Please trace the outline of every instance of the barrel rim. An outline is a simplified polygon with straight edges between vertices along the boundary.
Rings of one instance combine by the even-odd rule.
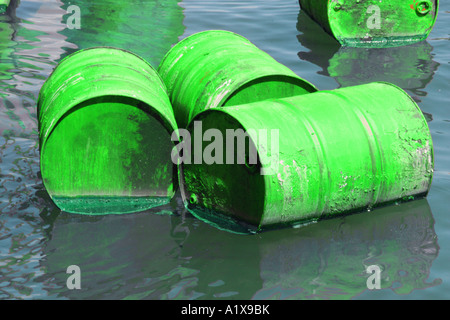
[[[148,66],[149,68],[147,72],[158,81],[161,88],[167,96],[167,89],[160,75],[154,67],[146,60],[140,56],[130,51],[120,48],[109,46],[97,46],[78,50],[63,58],[55,67],[42,86],[39,92],[37,104],[38,122],[40,149],[41,151],[45,143],[53,131],[57,123],[74,108],[90,99],[97,99],[101,97],[113,96],[125,98],[133,98],[137,101],[144,103],[149,107],[148,110],[143,110],[150,114],[160,114],[156,108],[148,103],[137,98],[123,93],[119,94],[98,94],[82,99],[76,100],[69,104],[67,110],[61,114],[57,121],[48,127],[45,136],[41,133],[42,127],[41,123],[42,121],[42,109],[44,101],[43,96],[44,91],[48,90],[50,80],[60,69],[64,75],[64,66],[75,56],[86,53],[87,51],[96,50],[119,51],[132,56],[145,64],[140,67]],[[172,124],[172,123],[165,115],[161,118],[164,118],[163,125],[167,128],[176,129]],[[52,100],[48,100],[46,105],[52,103]],[[53,93],[49,93],[49,98],[53,97]]]
[[[73,105],[68,108],[66,112],[65,112],[59,117],[57,121],[50,125],[44,139],[44,134],[40,135],[39,140],[39,148],[41,153],[44,152],[46,143],[59,123],[75,109],[84,103],[90,101],[94,101],[100,98],[111,98],[128,99],[136,102],[141,103],[147,106],[147,108],[143,108],[137,107],[144,112],[157,119],[167,131],[171,136],[177,128],[174,128],[168,118],[154,107],[146,102],[134,97],[126,95],[114,94],[109,94],[107,95],[102,95],[91,97],[78,101]]]
[[[226,103],[232,96],[240,91],[244,86],[248,85],[252,85],[252,82],[261,82],[270,81],[271,78],[285,78],[291,80],[293,84],[297,85],[310,93],[319,92],[318,88],[310,82],[304,79],[297,76],[279,73],[270,74],[248,80],[241,83],[235,91],[231,91],[225,95],[224,95],[219,104],[217,108],[224,108]],[[256,103],[260,101],[255,101]],[[288,98],[288,96],[284,98]],[[244,103],[247,104],[249,103]]]
[[[160,81],[163,86],[165,91],[167,92],[167,88],[162,78],[156,68],[155,68],[146,60],[142,57],[131,51],[121,48],[110,46],[96,46],[92,47],[81,49],[74,52],[65,57],[60,61],[58,63],[49,75],[43,85],[42,85],[38,95],[38,100],[37,104],[38,112],[39,117],[39,112],[41,100],[42,93],[45,89],[48,81],[57,70],[60,69],[62,64],[68,60],[79,54],[85,53],[86,51],[104,49],[108,49],[120,51],[130,54],[136,57],[142,61],[150,67],[154,72],[160,80]]]
[[[405,90],[398,86],[392,83],[383,81],[377,81],[373,83],[375,83],[387,85],[397,89],[398,90],[410,100],[413,104],[421,117],[422,122],[427,129],[428,127],[429,135],[429,145],[431,152],[431,168],[434,172],[435,162],[435,153],[433,140],[430,128],[424,114],[418,104],[414,100]],[[431,173],[430,178],[429,187],[425,195],[426,196],[429,192],[431,188],[432,182],[434,175],[432,174]]]
[[[214,107],[209,109],[204,110],[194,116],[191,120],[186,127],[189,130],[193,125],[194,121],[198,121],[198,119],[206,116],[210,113],[220,113],[232,119],[239,126],[245,131],[243,132],[248,132],[248,128],[243,125],[242,121],[229,112],[232,108]],[[265,197],[262,204],[262,210],[257,223],[240,219],[238,219],[250,225],[254,226],[258,230],[260,230],[263,224],[264,220],[264,215],[267,205]],[[262,164],[260,158],[260,153],[256,144],[255,143],[253,137],[249,136],[250,141],[254,145],[257,152],[257,169],[262,169]],[[262,178],[265,190],[270,182],[264,174]],[[182,163],[179,167],[180,167],[180,174],[183,174],[184,170]],[[261,101],[250,103],[245,105],[260,103]],[[185,200],[186,195],[185,195],[183,190],[181,190],[184,196],[183,200]],[[180,184],[181,188],[182,189],[184,188],[184,184]],[[184,176],[180,182],[184,183]]]
[[[137,106],[141,111],[153,117],[157,116],[156,120],[161,123],[163,127],[167,132],[169,136],[172,136],[175,129],[172,126],[169,120],[161,113],[156,109],[144,101],[141,100],[134,97],[114,95],[108,95],[111,97],[118,97],[123,98],[134,101],[138,103],[140,102],[146,105],[148,108],[144,108]],[[105,97],[106,95],[95,97],[83,100],[76,104],[64,113],[52,127],[42,144],[39,138],[39,151],[41,159],[45,151],[45,145],[54,130],[57,126],[64,118],[67,115],[72,111],[78,106],[90,100],[95,100],[99,98]],[[173,176],[172,180],[173,192],[167,195],[167,199],[171,199],[175,197],[176,191],[180,186],[179,173],[179,165],[175,163],[172,163]],[[42,165],[42,161],[40,164],[41,170],[44,173]],[[47,188],[45,180],[43,180],[43,184]],[[56,195],[52,194],[50,196],[52,199]],[[133,210],[132,213],[137,211]]]
[[[57,69],[61,64],[67,60],[71,59],[74,56],[93,50],[99,50],[104,49],[121,51],[132,55],[138,58],[147,64],[153,69],[156,71],[155,69],[149,62],[139,55],[131,51],[122,48],[111,46],[94,46],[92,47],[84,48],[76,51],[63,58],[54,69],[53,71]]]
[[[422,111],[414,99],[403,89],[397,85],[393,83],[385,81],[376,81],[371,83],[377,84],[381,84],[390,86],[398,90],[399,91],[409,99],[414,105],[421,116],[421,117],[428,128],[428,124],[424,115]]]
[[[227,34],[236,36],[241,38],[249,42],[250,42],[250,40],[243,36],[239,34],[232,31],[221,29],[211,29],[209,30],[205,30],[198,32],[192,34],[184,38],[173,45],[169,51],[165,54],[160,63],[157,69],[158,72],[160,72],[163,65],[168,58],[178,47],[187,42],[201,36],[201,35],[209,33]]]

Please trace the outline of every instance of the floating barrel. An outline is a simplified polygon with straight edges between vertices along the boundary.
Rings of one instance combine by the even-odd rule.
[[[357,47],[380,47],[404,45],[425,40],[431,31],[436,19],[438,11],[438,0],[413,0],[409,1],[399,0],[382,1],[376,0],[299,0],[301,9],[305,11],[342,45]]]
[[[340,214],[367,210],[377,206],[426,196],[431,185],[434,161],[431,135],[425,118],[418,106],[403,90],[391,84],[378,82],[358,86],[318,92],[307,95],[262,101],[250,104],[207,110],[196,116],[188,127],[194,152],[201,148],[204,161],[186,161],[181,165],[182,177],[182,194],[189,210],[195,214],[200,211],[202,217],[233,219],[255,227],[260,230],[270,226],[314,221]],[[257,151],[252,161],[253,150]]]
[[[258,48],[245,38],[229,31],[209,30],[194,34],[177,43],[165,56],[159,66],[158,70],[166,85],[174,111],[178,126],[184,128],[195,115],[206,109],[255,102],[270,98],[279,98],[303,94],[318,91],[313,85],[297,76],[292,70],[279,63],[266,53]]]
[[[178,172],[170,157],[172,146],[171,135],[177,128],[173,113],[164,84],[155,70],[145,61],[133,53],[114,48],[99,47],[77,51],[63,59],[43,85],[39,94],[38,109],[41,170],[43,182],[50,196],[59,208],[68,212],[95,214],[135,212],[169,202],[174,194],[178,179]]]

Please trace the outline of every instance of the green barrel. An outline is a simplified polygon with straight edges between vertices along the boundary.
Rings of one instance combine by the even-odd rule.
[[[194,162],[185,157],[182,164],[182,194],[189,210],[195,214],[199,211],[203,218],[210,216],[237,220],[260,230],[281,225],[314,221],[340,214],[367,210],[380,205],[426,196],[432,183],[434,161],[431,135],[425,118],[418,106],[403,90],[389,83],[378,82],[358,86],[318,92],[307,95],[262,101],[257,103],[208,110],[198,115],[189,126]],[[203,152],[200,162],[198,149]]]
[[[147,209],[170,201],[178,184],[178,170],[169,157],[173,146],[171,135],[177,128],[165,86],[156,71],[145,60],[130,52],[115,48],[103,47],[96,47],[75,52],[62,60],[41,88],[38,101],[39,136],[42,180],[49,194],[57,206],[64,211],[76,213],[96,214],[133,212]]]
[[[398,46],[421,41],[427,38],[435,23],[438,11],[438,0],[413,0],[409,1],[399,0],[382,1],[376,0],[299,0],[301,9],[307,13],[341,44],[345,46],[362,47],[375,47]]]
[[[300,95],[317,91],[313,85],[297,76],[292,70],[279,63],[266,53],[258,48],[245,38],[232,32],[219,30],[209,30],[194,34],[177,43],[165,56],[159,66],[158,70],[167,87],[168,93],[173,106],[178,126],[184,128],[194,116],[205,109],[249,103],[271,98],[280,98],[289,96]]]

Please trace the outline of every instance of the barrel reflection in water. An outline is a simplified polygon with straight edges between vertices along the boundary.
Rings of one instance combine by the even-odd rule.
[[[0,17],[0,57],[1,61],[0,66],[0,100],[6,95],[2,92],[6,92],[8,88],[7,83],[5,83],[5,80],[10,80],[14,74],[11,70],[15,68],[12,57],[14,50],[11,48],[14,42],[13,36],[17,29],[17,25],[14,12],[15,7],[14,9],[11,5]]]
[[[164,55],[183,33],[185,28],[183,24],[184,17],[183,10],[179,5],[180,0],[163,0],[141,1],[137,0],[125,1],[117,1],[61,0],[65,4],[61,7],[67,10],[71,6],[77,6],[80,10],[80,29],[65,29],[60,33],[66,36],[68,41],[77,45],[79,49],[83,49],[96,46],[112,46],[132,51],[141,56],[156,67]],[[74,13],[69,12],[64,17],[64,21],[71,22],[70,18]]]
[[[41,281],[45,283],[50,295],[75,299],[98,298],[123,299],[127,298],[156,299],[350,299],[368,291],[366,267],[377,264],[381,269],[381,289],[390,289],[398,294],[408,294],[415,290],[430,287],[440,283],[441,279],[429,279],[430,269],[439,252],[433,217],[428,202],[424,199],[372,211],[329,220],[296,229],[292,228],[276,230],[255,235],[245,236],[219,230],[190,216],[183,209],[179,197],[176,203],[163,209],[173,213],[160,215],[153,211],[138,215],[91,217],[60,214],[53,224],[52,237],[46,247],[43,262],[48,271]],[[66,286],[66,268],[70,265],[78,265],[81,270],[81,290],[69,290]]]
[[[181,278],[189,277],[195,271],[187,269],[182,265],[187,261],[179,257],[183,241],[187,234],[183,227],[181,207],[175,200],[171,204],[141,214],[116,216],[90,216],[61,213],[54,218],[51,240],[47,244],[44,252],[46,256],[43,263],[47,270],[46,275],[42,280],[51,296],[63,297],[73,299],[161,299],[170,292],[172,286],[176,287]],[[66,273],[66,268],[71,265],[79,266],[80,274],[81,290],[69,290],[66,286],[66,281],[70,275]]]
[[[343,87],[378,81],[385,81],[395,84],[410,93],[416,101],[427,93],[423,90],[431,81],[439,65],[433,58],[432,53],[433,47],[426,41],[404,46],[389,48],[362,48],[342,47],[329,35],[324,31],[304,12],[300,11],[297,23],[297,29],[300,33],[297,37],[301,45],[310,51],[300,51],[298,55],[300,59],[308,61],[322,68],[319,74],[332,77]]]
[[[439,248],[434,227],[434,220],[427,201],[423,199],[391,207],[387,207],[362,214],[349,216],[335,221],[331,220],[291,232],[293,237],[275,239],[261,248],[261,276],[264,281],[264,288],[256,294],[254,298],[333,299],[333,298],[344,299],[352,298],[368,290],[367,281],[369,275],[366,271],[369,266],[376,265],[381,269],[380,279],[381,289],[391,288],[396,294],[407,294],[417,289],[421,289],[440,284],[441,279],[428,280],[432,262],[437,257]]]

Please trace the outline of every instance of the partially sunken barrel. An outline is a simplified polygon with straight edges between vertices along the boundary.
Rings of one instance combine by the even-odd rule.
[[[404,45],[421,41],[426,39],[430,33],[435,23],[439,4],[438,0],[413,0],[409,1],[399,0],[382,1],[378,0],[299,0],[300,7],[340,43],[345,46],[358,47],[384,47]]]
[[[198,115],[189,127],[194,160],[184,159],[182,166],[183,179],[182,190],[187,207],[195,214],[199,212],[205,219],[231,218],[253,226],[258,230],[273,226],[314,221],[346,213],[367,210],[381,205],[423,197],[429,192],[433,173],[433,151],[431,135],[425,117],[414,101],[401,89],[393,85],[380,82],[287,98],[270,100],[244,105],[208,110]],[[203,153],[199,159],[198,149]]]
[[[169,202],[174,194],[178,179],[177,168],[172,162],[170,156],[173,145],[171,135],[177,128],[165,86],[156,71],[144,60],[132,53],[117,48],[99,47],[79,51],[62,60],[41,88],[38,105],[41,170],[43,182],[50,196],[59,208],[68,212],[91,214],[124,213],[139,211]]]

